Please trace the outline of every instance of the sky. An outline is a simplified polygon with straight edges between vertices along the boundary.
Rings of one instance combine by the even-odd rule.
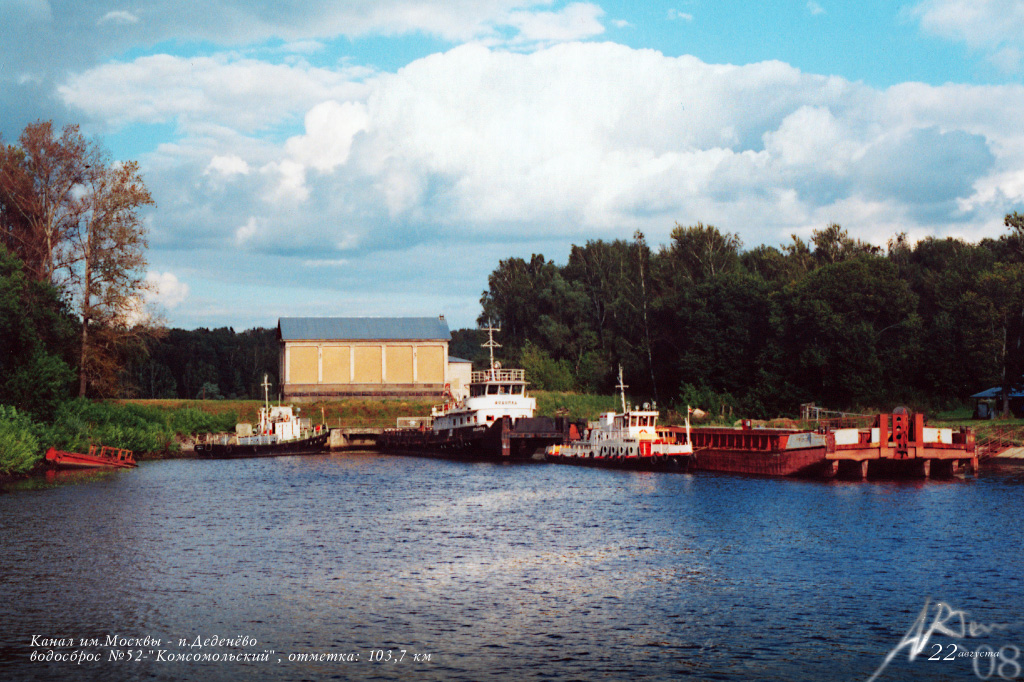
[[[36,119],[78,124],[117,160],[137,160],[157,206],[146,212],[151,301],[175,327],[272,327],[281,316],[445,316],[452,328],[475,327],[486,279],[502,259],[540,254],[563,265],[573,244],[629,238],[639,229],[655,249],[667,244],[673,227],[701,222],[740,236],[744,247],[778,246],[838,222],[851,236],[882,246],[893,236],[981,238],[1004,235],[1003,216],[1024,207],[1024,0],[790,1],[705,0],[564,2],[552,0],[206,0],[0,0],[0,137],[9,144]]]

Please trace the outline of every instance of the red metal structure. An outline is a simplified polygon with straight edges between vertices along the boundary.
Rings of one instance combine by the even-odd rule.
[[[60,469],[132,468],[137,466],[132,451],[102,445],[98,450],[97,446],[90,446],[89,454],[71,453],[57,450],[51,447],[45,455],[45,460],[50,466]]]
[[[869,472],[882,475],[949,476],[961,471],[976,472],[978,463],[974,432],[967,428],[927,428],[924,424],[924,414],[914,414],[905,408],[897,408],[892,414],[879,414],[873,427],[860,429],[838,429],[827,433],[827,446],[826,459],[830,462],[829,473],[866,478]]]

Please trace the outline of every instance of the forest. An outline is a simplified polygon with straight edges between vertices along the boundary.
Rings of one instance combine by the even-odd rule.
[[[632,240],[592,241],[572,248],[565,265],[540,256],[502,260],[488,278],[481,300],[480,326],[497,326],[503,361],[525,368],[534,389],[602,393],[613,392],[620,364],[632,395],[678,408],[688,404],[755,417],[791,415],[806,401],[833,409],[889,409],[900,403],[927,410],[961,406],[971,394],[993,386],[1018,387],[1024,366],[1024,215],[1008,214],[1004,236],[977,242],[930,238],[911,244],[904,234],[893,237],[884,249],[856,240],[835,223],[780,247],[760,246],[744,251],[739,236],[702,224],[674,227],[668,243],[653,249],[639,232]],[[275,380],[278,367],[276,329],[171,330],[126,365],[126,395],[157,398],[260,397],[263,373]],[[454,330],[449,354],[473,360],[478,368],[486,365],[485,334],[475,329]]]
[[[903,233],[890,239],[885,249],[853,239],[836,223],[778,247],[762,245],[744,251],[739,236],[707,225],[674,226],[668,243],[653,250],[639,232],[632,240],[592,241],[573,247],[564,266],[541,257],[502,260],[489,278],[479,321],[501,326],[504,344],[523,361],[538,387],[604,392],[611,388],[620,362],[632,393],[677,406],[697,405],[710,410],[732,409],[745,416],[766,417],[795,413],[803,402],[834,409],[889,409],[900,403],[928,410],[962,404],[972,393],[994,386],[1018,386],[1024,365],[1024,216],[1016,213],[1005,216],[1006,234],[972,244],[955,238],[928,238],[912,244]]]

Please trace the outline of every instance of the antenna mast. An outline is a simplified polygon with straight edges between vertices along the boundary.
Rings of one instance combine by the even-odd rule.
[[[619,383],[617,387],[620,391],[622,406],[622,411],[625,416],[626,413],[626,401],[624,391],[628,386],[623,383],[623,377],[621,363],[619,366]]]
[[[492,381],[494,378],[495,362],[494,357],[494,349],[502,346],[493,340],[493,332],[500,332],[500,328],[496,328],[489,326],[481,330],[488,332],[488,341],[481,346],[487,348],[488,348],[490,353],[490,368],[492,376]]]

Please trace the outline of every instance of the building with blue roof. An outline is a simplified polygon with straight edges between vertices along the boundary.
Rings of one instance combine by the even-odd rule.
[[[439,397],[453,378],[449,368],[448,347],[451,335],[443,315],[438,317],[381,318],[371,317],[300,317],[279,319],[278,330],[280,345],[280,374],[284,399],[297,402],[352,397]]]

